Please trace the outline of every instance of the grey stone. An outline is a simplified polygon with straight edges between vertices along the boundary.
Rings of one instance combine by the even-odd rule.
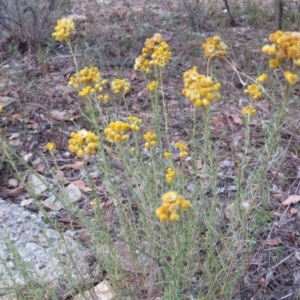
[[[8,186],[12,188],[16,188],[18,185],[19,184],[17,180],[13,178],[12,178],[8,180]]]
[[[10,202],[0,199],[0,297],[7,295],[15,290],[31,285],[42,287],[47,286],[47,290],[51,290],[56,294],[63,294],[62,290],[68,290],[69,287],[75,286],[88,278],[88,269],[87,258],[89,254],[88,250],[77,243],[71,238],[63,233],[60,233],[52,229],[42,221],[41,216],[25,210],[24,208]]]
[[[40,195],[45,191],[48,189],[47,185],[44,183],[48,181],[41,175],[31,174],[28,175],[27,183],[28,183],[32,193],[38,196],[39,195]]]

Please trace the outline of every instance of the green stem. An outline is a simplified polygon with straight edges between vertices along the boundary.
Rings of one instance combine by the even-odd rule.
[[[72,59],[73,57],[73,62],[76,69],[76,73],[78,70],[78,66],[75,53],[74,54],[73,50],[70,40],[67,40],[66,42],[68,46],[71,53]],[[76,53],[76,49],[75,47],[75,51]]]
[[[166,104],[165,99],[164,88],[163,83],[162,70],[163,69],[159,68],[159,80],[161,88],[162,95],[163,111],[165,122],[165,129],[167,140],[168,138],[168,117]]]

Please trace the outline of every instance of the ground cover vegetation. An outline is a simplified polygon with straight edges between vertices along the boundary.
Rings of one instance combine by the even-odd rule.
[[[230,18],[222,13],[223,1],[192,1],[106,2],[88,1],[80,6],[74,4],[72,14],[62,15],[53,22],[47,46],[30,43],[34,50],[29,53],[13,48],[11,40],[6,41],[2,55],[1,73],[4,79],[1,113],[1,184],[4,188],[0,195],[17,199],[33,199],[26,209],[42,212],[51,226],[58,230],[73,229],[76,233],[77,239],[90,249],[93,264],[98,267],[98,282],[85,281],[81,286],[72,287],[75,295],[89,291],[86,299],[100,299],[92,290],[92,285],[104,281],[109,289],[108,299],[298,299],[300,285],[298,236],[299,168],[299,98],[300,32],[296,31],[299,16],[294,9],[283,21],[283,31],[275,31],[272,16],[272,4],[266,3],[264,7],[254,1],[231,3],[231,12],[238,26],[230,27]],[[45,205],[46,195],[36,196],[26,178],[29,171],[39,177],[63,208],[56,209],[55,204]],[[49,299],[58,299],[54,291],[48,285],[36,288],[27,275],[29,291],[17,291],[20,299],[38,299],[45,290]],[[65,190],[65,184],[75,181],[84,194],[74,203]],[[23,72],[18,69],[16,61],[23,64],[39,63]],[[8,187],[7,178],[16,178],[21,185],[13,189]],[[13,83],[15,77],[23,85],[22,90]]]

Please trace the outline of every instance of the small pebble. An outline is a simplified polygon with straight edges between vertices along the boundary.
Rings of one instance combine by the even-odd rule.
[[[8,180],[8,187],[12,188],[16,188],[18,185],[18,181],[15,179],[12,178]]]

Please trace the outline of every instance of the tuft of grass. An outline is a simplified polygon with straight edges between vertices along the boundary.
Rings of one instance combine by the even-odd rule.
[[[247,20],[250,25],[252,25],[256,26],[260,24],[261,17],[262,13],[261,7],[258,2],[254,1],[246,1],[245,6],[245,14],[246,12],[248,16]]]
[[[50,33],[57,18],[59,18],[63,13],[67,11],[68,6],[67,1],[61,0],[42,1],[42,0],[35,1],[31,0],[0,0],[0,27],[2,31],[7,33],[10,41],[19,47],[28,49],[33,45],[41,43],[46,45]],[[27,45],[23,45],[24,42]]]
[[[207,24],[206,23],[211,19],[212,5],[216,4],[216,1],[213,0],[209,1],[202,1],[192,0],[184,1],[184,0],[180,2],[180,3],[184,12],[186,13],[186,18],[188,23],[190,27],[190,30],[194,32],[200,32],[207,28]]]

